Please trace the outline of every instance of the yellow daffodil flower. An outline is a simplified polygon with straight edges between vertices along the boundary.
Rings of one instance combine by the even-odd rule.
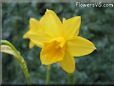
[[[95,50],[96,48],[93,43],[86,39],[82,37],[78,36],[79,32],[79,30],[81,22],[81,17],[79,16],[73,17],[69,19],[64,19],[64,20],[62,23],[54,11],[47,9],[43,17],[39,20],[32,18],[30,18],[30,29],[24,36],[24,38],[29,38],[30,40],[30,48],[31,48],[35,45],[42,48],[40,55],[40,57],[42,64],[49,65],[55,63],[59,63],[63,70],[69,73],[73,73],[75,69],[75,63],[74,56],[78,57],[79,56],[83,56],[89,54]]]

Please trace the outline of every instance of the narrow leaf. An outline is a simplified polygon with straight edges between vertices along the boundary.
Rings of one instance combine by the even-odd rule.
[[[21,55],[19,51],[17,51],[17,50],[11,43],[6,40],[1,40],[2,45],[1,43],[0,48],[0,52],[6,53],[14,56],[16,60],[19,64],[23,72],[28,83],[29,85],[31,82],[30,77],[26,63],[23,56]]]

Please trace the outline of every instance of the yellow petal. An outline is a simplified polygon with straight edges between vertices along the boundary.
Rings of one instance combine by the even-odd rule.
[[[51,41],[53,42],[48,42],[44,43],[44,45],[41,51],[40,57],[42,64],[49,65],[57,62],[62,60],[64,56],[64,49],[60,47],[58,42],[56,41]]]
[[[32,48],[36,45],[31,41],[30,41],[29,46],[29,48]]]
[[[78,36],[76,37],[75,37],[72,39],[68,41],[67,46],[67,50],[74,56],[81,56],[89,54],[95,50],[96,48],[92,42],[84,38]]]
[[[30,31],[35,32],[38,30],[40,29],[38,29],[39,27],[39,21],[34,18],[30,18],[29,24],[30,26],[29,27]]]
[[[66,19],[67,18],[63,18],[62,21],[64,22]]]
[[[30,18],[29,23],[29,31],[28,32],[24,34],[23,38],[29,38],[29,34],[32,34],[30,33],[35,34],[33,33],[37,34],[40,30],[39,25],[40,27],[39,22],[39,21],[34,18]]]
[[[68,72],[69,73],[73,73],[75,70],[75,62],[74,57],[67,52],[64,57],[62,61],[60,61],[60,65],[64,71]]]
[[[35,35],[39,28],[38,24],[39,26],[39,21],[38,20],[34,18],[30,18],[29,23],[29,31],[28,32],[24,34],[23,38],[29,38],[30,39],[29,35],[29,34],[33,33],[31,34],[35,33]],[[29,47],[30,48],[32,48],[35,44],[30,40]]]
[[[43,47],[43,42],[45,42],[51,39],[47,36],[43,34],[34,34],[31,33],[27,34],[27,35],[31,41],[32,43],[33,41],[34,45],[37,45],[39,47]]]
[[[56,37],[60,36],[60,31],[62,24],[60,20],[54,11],[50,10],[47,9],[44,16],[41,18],[40,22],[48,34],[52,36],[52,37]]]
[[[30,18],[30,27],[28,28],[30,28],[28,32],[24,34],[23,38],[24,37],[25,38],[29,38],[30,39],[30,43],[29,47],[34,47],[30,44],[32,43],[33,45],[33,42],[35,46],[36,44],[38,47],[42,47],[43,46],[42,42],[46,41],[50,39],[51,39],[50,35],[47,34],[45,30],[42,26],[39,21],[33,18]],[[32,40],[32,41],[31,42],[31,40]]]
[[[68,39],[73,37],[74,35],[78,35],[79,34],[79,30],[81,22],[81,17],[79,16],[74,17],[69,19],[64,19],[63,24],[63,29],[62,27],[63,32],[62,30],[64,36]]]

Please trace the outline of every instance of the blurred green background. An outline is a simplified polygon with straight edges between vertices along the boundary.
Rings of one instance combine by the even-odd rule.
[[[89,55],[78,58],[75,59],[77,64],[76,65],[76,71],[74,74],[74,82],[77,84],[109,84],[114,83],[114,8],[80,8],[75,6],[75,3],[3,3],[2,6],[2,12],[3,10],[2,17],[2,27],[3,25],[2,32],[2,38],[7,40],[14,44],[14,45],[21,53],[25,58],[24,59],[26,60],[28,68],[30,72],[31,79],[33,84],[42,84],[45,82],[46,70],[46,66],[42,65],[39,58],[40,51],[41,49],[37,47],[31,48],[30,50],[28,46],[29,40],[25,39],[23,39],[23,34],[28,31],[30,17],[33,17],[39,19],[43,16],[44,13],[47,8],[53,10],[57,13],[61,20],[62,20],[63,16],[65,18],[70,18],[74,16],[80,16],[82,17],[82,21],[80,31],[80,36],[82,36],[90,40],[96,45],[97,48],[98,49]],[[26,81],[23,75],[23,73],[19,65],[16,61],[11,55],[3,54],[2,63],[2,83],[15,84],[21,83],[22,84],[26,83]],[[68,80],[67,74],[62,70],[61,69],[58,64],[54,64],[52,65],[51,78],[51,83],[54,84],[65,84]]]

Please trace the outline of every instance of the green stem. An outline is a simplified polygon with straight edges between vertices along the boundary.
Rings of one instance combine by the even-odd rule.
[[[12,49],[12,52],[13,50],[15,54],[13,54],[13,55],[19,64],[24,74],[28,84],[32,84],[31,83],[29,72],[27,67],[26,60],[25,62],[23,55],[22,57],[20,53],[9,41],[5,40],[1,40],[1,44],[4,44],[8,46]],[[8,54],[8,53],[7,52],[7,54]]]
[[[9,41],[5,40],[1,40],[1,43],[4,44],[9,45],[16,53],[17,50],[16,49]]]
[[[71,84],[69,85],[74,84],[73,81],[73,72],[72,74],[68,74],[68,84]]]
[[[49,84],[50,80],[50,77],[51,65],[48,65],[47,67],[46,80],[46,84]]]
[[[20,66],[23,71],[24,74],[27,81],[27,84],[30,85],[31,83],[31,81],[29,73],[25,60],[23,59],[19,60],[18,58],[19,63],[21,63]],[[21,55],[20,58],[23,58]]]

